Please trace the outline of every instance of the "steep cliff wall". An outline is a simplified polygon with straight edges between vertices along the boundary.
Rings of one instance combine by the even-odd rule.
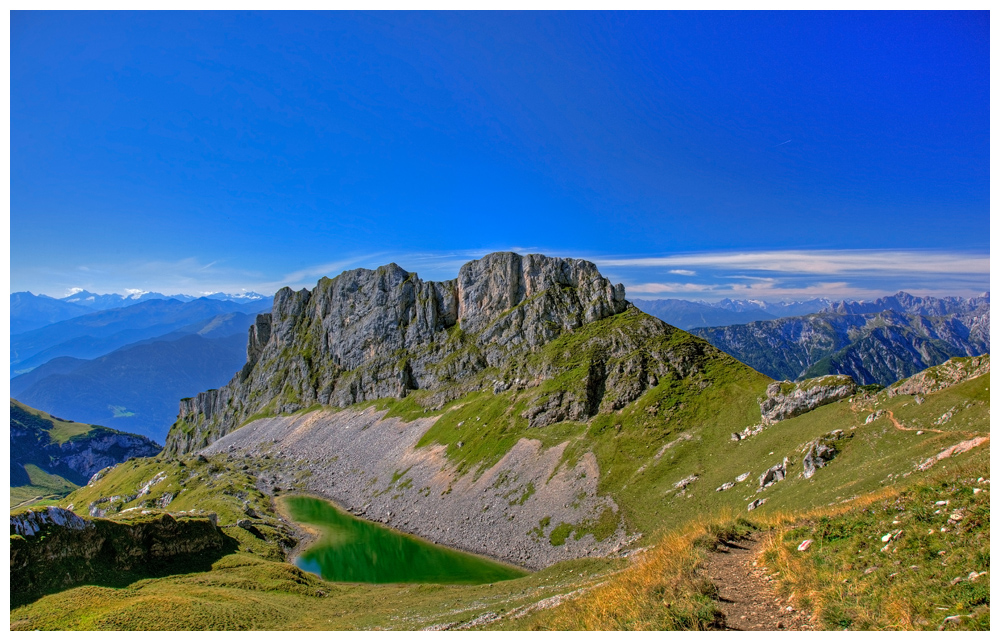
[[[323,278],[312,291],[283,289],[275,294],[272,314],[259,316],[248,337],[248,362],[226,387],[205,392],[181,402],[178,420],[167,439],[166,451],[173,455],[206,446],[238,427],[252,416],[286,413],[317,404],[345,407],[358,402],[392,396],[403,397],[412,389],[433,389],[469,379],[489,368],[506,369],[512,355],[529,351],[588,323],[628,310],[622,285],[614,286],[588,261],[506,253],[495,253],[463,265],[456,280],[430,283],[392,263],[374,270],[356,269],[330,279]]]

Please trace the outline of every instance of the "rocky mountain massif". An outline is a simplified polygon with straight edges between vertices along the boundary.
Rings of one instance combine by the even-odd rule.
[[[37,485],[37,477],[58,477],[76,485],[83,485],[98,471],[131,458],[155,456],[162,448],[145,437],[121,432],[100,426],[78,423],[54,417],[11,399],[10,416],[11,488]]]
[[[341,407],[385,397],[403,397],[413,390],[443,390],[435,406],[481,386],[480,375],[488,370],[493,374],[488,386],[499,391],[558,374],[546,363],[533,364],[513,357],[527,354],[563,334],[628,310],[622,285],[613,286],[588,261],[555,259],[539,255],[497,253],[463,265],[456,280],[429,283],[393,264],[373,270],[355,269],[331,279],[322,279],[313,291],[283,289],[275,294],[272,314],[261,314],[250,331],[247,363],[228,385],[182,402],[179,419],[167,440],[168,453],[181,453],[209,445],[258,413],[284,414],[317,404]],[[596,349],[585,389],[574,395],[547,399],[552,406],[536,413],[536,424],[552,423],[565,417],[586,418],[606,402],[619,407],[634,399],[671,367],[669,354],[636,354],[639,337],[622,337]],[[648,319],[647,333],[661,328],[653,319]]]
[[[723,327],[699,328],[692,331],[719,348],[761,372],[778,379],[799,379],[830,374],[847,374],[860,383],[887,385],[956,356],[975,356],[989,352],[989,295],[973,298],[918,298],[900,291],[897,295],[870,302],[840,302],[816,314]]]

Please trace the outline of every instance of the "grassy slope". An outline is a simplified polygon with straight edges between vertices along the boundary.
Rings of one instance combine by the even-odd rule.
[[[778,531],[764,560],[780,573],[780,593],[784,596],[799,595],[799,603],[815,610],[817,619],[827,629],[867,630],[872,629],[989,629],[989,575],[978,577],[974,573],[989,572],[989,449],[983,448],[938,464],[927,477],[906,489],[892,488],[855,502],[849,509],[823,511],[796,520],[791,526]],[[806,552],[797,552],[797,547],[805,538],[815,541]],[[882,537],[898,532],[900,536],[886,545]],[[962,518],[950,521],[956,513]]]
[[[24,467],[29,476],[31,483],[27,485],[10,488],[10,499],[12,508],[26,502],[37,505],[43,502],[49,504],[79,488],[75,484],[57,475],[50,474],[35,465],[29,464]]]
[[[35,465],[29,464],[24,466],[30,480],[30,484],[10,488],[11,506],[20,506],[29,504],[42,505],[52,504],[57,500],[75,490],[78,486],[58,475],[51,474]],[[24,404],[12,398],[9,402],[37,419],[37,425],[42,426],[54,442],[62,444],[75,437],[83,437],[101,427],[58,418]]]
[[[714,382],[702,390],[698,380],[665,379],[630,406],[583,423],[563,423],[543,428],[529,428],[519,414],[532,398],[557,385],[579,385],[580,368],[568,368],[563,380],[518,392],[475,393],[446,405],[424,441],[445,443],[450,458],[470,474],[500,458],[520,437],[537,438],[550,445],[569,440],[568,459],[593,449],[601,469],[601,489],[616,498],[631,532],[669,532],[712,515],[745,513],[748,500],[765,496],[769,501],[752,515],[758,519],[838,504],[888,485],[904,485],[927,477],[927,472],[913,472],[914,463],[976,433],[988,433],[988,375],[933,394],[919,407],[907,396],[889,399],[884,393],[867,401],[841,401],[776,425],[747,440],[734,443],[728,435],[760,419],[756,402],[769,380],[726,357],[709,360],[703,377]],[[299,574],[294,586],[282,582],[291,567],[249,556],[281,558],[276,546],[264,544],[237,527],[226,531],[240,540],[241,553],[219,560],[212,572],[140,582],[121,592],[110,588],[75,588],[11,612],[12,624],[48,627],[325,627],[329,628],[384,627],[409,629],[439,622],[469,621],[486,612],[502,614],[510,609],[608,579],[608,573],[620,567],[621,561],[577,561],[560,564],[524,579],[473,588],[433,586],[375,586],[332,584]],[[81,514],[96,497],[131,492],[162,469],[169,475],[145,500],[183,489],[169,508],[217,511],[224,526],[240,518],[244,498],[260,512],[274,515],[269,499],[253,489],[253,477],[218,461],[203,464],[192,458],[184,465],[150,459],[119,465],[95,488],[83,488],[67,498]],[[841,443],[841,455],[810,479],[797,478],[802,458],[801,445],[835,428],[854,435]],[[699,627],[712,618],[696,581],[685,579],[687,587],[669,588],[701,601],[652,626]],[[506,627],[576,627],[579,619],[551,618],[545,610],[497,624]],[[582,332],[556,340],[534,357],[556,360],[577,358]],[[755,495],[759,473],[788,456],[790,478]],[[427,415],[419,391],[401,401],[378,401],[399,416]],[[940,430],[922,434],[894,429],[887,416],[866,425],[864,419],[875,408],[889,409],[907,426]],[[747,481],[727,491],[715,493],[715,488],[745,471],[751,474]],[[594,524],[567,524],[563,536],[598,527]],[[673,485],[692,474],[700,477],[681,493]],[[169,615],[149,606],[169,602],[178,605]],[[633,627],[647,626],[641,619],[606,623]],[[950,409],[953,418],[940,426],[931,424]],[[338,597],[333,600],[312,596],[316,590]],[[669,340],[686,340],[687,334],[677,333]]]
[[[71,438],[75,436],[85,435],[96,429],[109,429],[98,426],[71,421],[52,416],[47,413],[25,405],[14,399],[10,399],[12,404],[16,405],[24,411],[28,413],[36,416],[42,420],[50,422],[52,426],[47,431],[54,442],[61,444],[66,442]]]

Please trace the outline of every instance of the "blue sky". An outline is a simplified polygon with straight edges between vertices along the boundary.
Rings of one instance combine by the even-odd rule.
[[[966,295],[989,289],[989,21],[987,12],[755,13],[129,13],[13,12],[11,16],[11,289],[61,296],[72,286],[100,292],[139,289],[178,293],[312,286],[319,277],[393,261],[425,278],[453,278],[460,263],[497,249],[591,258],[633,297],[865,298],[896,291]]]

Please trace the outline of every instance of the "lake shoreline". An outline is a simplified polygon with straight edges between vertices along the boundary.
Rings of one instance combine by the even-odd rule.
[[[484,556],[455,549],[355,516],[332,501],[304,493],[275,498],[282,517],[305,535],[289,556],[289,562],[330,582],[464,584],[489,583],[521,577],[531,573],[522,568]]]

